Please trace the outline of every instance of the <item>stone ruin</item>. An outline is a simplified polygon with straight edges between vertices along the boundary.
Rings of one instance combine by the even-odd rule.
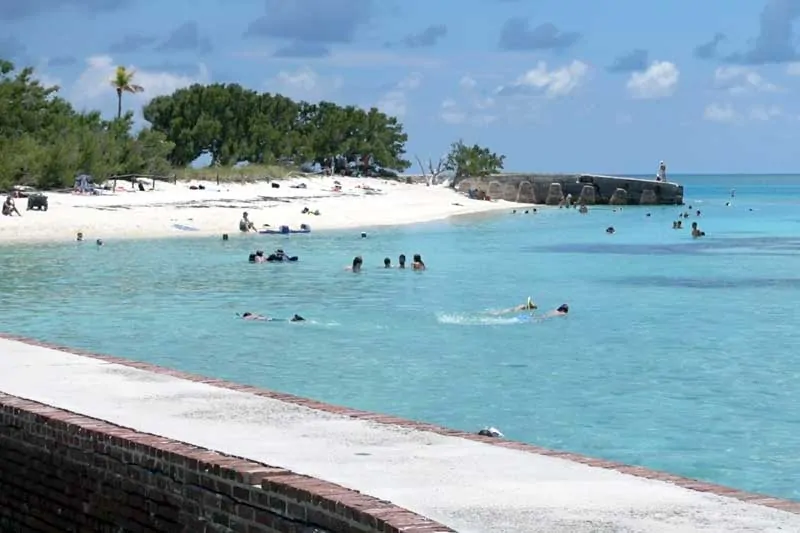
[[[529,181],[522,181],[519,185],[516,198],[516,203],[529,203],[533,204],[537,203],[536,193],[532,183]]]
[[[564,199],[564,196],[561,184],[559,183],[551,183],[549,187],[547,196],[545,202],[548,205],[558,205],[562,203]]]
[[[609,205],[627,205],[628,201],[628,193],[626,189],[621,188],[617,188],[614,192],[612,196],[609,201]]]
[[[594,185],[584,185],[581,191],[578,201],[579,204],[593,205],[596,204],[596,191]]]
[[[645,189],[641,194],[639,204],[642,205],[654,205],[658,204],[658,198],[654,190],[650,189]]]

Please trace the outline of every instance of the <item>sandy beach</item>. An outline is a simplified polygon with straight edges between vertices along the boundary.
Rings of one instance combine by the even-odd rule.
[[[15,201],[22,216],[0,216],[0,243],[58,241],[74,240],[81,231],[87,240],[101,239],[150,238],[221,235],[226,232],[234,239],[239,233],[237,224],[246,210],[257,228],[287,226],[297,228],[305,222],[313,231],[416,223],[443,219],[452,216],[511,209],[515,204],[503,201],[486,201],[472,200],[445,187],[428,187],[423,184],[405,184],[392,181],[335,177],[305,177],[279,181],[278,189],[265,182],[246,184],[203,182],[156,183],[156,190],[134,191],[129,183],[119,181],[117,191],[96,195],[48,193],[49,211],[26,211],[26,198]],[[320,215],[302,214],[304,207]],[[334,181],[341,183],[341,191],[334,191]],[[202,184],[206,189],[191,189]]]

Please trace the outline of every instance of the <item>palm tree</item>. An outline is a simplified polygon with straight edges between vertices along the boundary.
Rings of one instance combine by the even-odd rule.
[[[145,90],[142,86],[134,84],[133,81],[135,75],[135,71],[126,69],[124,66],[118,66],[114,76],[110,81],[112,86],[116,91],[118,99],[118,119],[121,118],[122,110],[122,96],[125,92],[133,94],[140,93]]]

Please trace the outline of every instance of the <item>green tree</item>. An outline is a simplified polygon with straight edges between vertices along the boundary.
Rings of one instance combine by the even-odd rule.
[[[499,155],[489,149],[475,144],[471,146],[466,145],[461,139],[451,144],[450,152],[446,155],[445,168],[455,173],[455,178],[452,182],[453,187],[462,179],[469,177],[476,177],[489,175],[499,173],[504,168],[505,155]]]
[[[368,173],[381,169],[403,171],[411,165],[404,157],[407,137],[396,118],[387,116],[376,109],[365,110],[352,106],[342,107],[330,102],[295,102],[282,95],[256,92],[236,84],[193,85],[168,95],[155,98],[144,107],[143,114],[155,131],[162,133],[173,146],[169,159],[175,166],[185,166],[204,154],[210,154],[213,165],[231,165],[242,162],[270,164],[274,162],[334,166],[345,172]]]
[[[167,173],[169,166],[166,156],[174,146],[161,134],[148,129],[132,134],[133,116],[131,112],[110,121],[104,120],[98,112],[77,113],[68,102],[58,96],[58,87],[45,87],[37,81],[31,68],[16,70],[13,64],[0,60],[0,189],[8,189],[17,184],[31,185],[44,189],[70,187],[76,174],[87,173],[101,180],[115,174],[136,173]]]
[[[124,93],[134,94],[143,92],[144,88],[141,86],[133,83],[136,71],[130,70],[123,66],[117,66],[114,77],[109,81],[115,90],[117,95],[117,117],[118,119],[122,117],[122,98]]]

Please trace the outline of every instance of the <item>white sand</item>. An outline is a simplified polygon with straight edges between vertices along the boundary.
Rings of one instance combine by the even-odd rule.
[[[306,222],[314,230],[336,229],[407,224],[443,219],[451,216],[512,209],[516,204],[503,201],[486,201],[472,200],[448,188],[406,184],[374,179],[312,177],[281,181],[278,190],[267,183],[217,185],[212,182],[197,182],[172,184],[157,182],[155,191],[133,191],[129,182],[118,182],[118,191],[95,195],[48,193],[49,211],[26,211],[27,200],[23,197],[15,202],[23,216],[0,216],[0,243],[75,240],[77,232],[83,232],[86,240],[103,239],[179,237],[229,234],[232,239],[239,235],[238,224],[244,210],[259,229],[268,223],[272,229],[286,224],[294,229]],[[301,214],[303,207],[321,211],[319,216]],[[333,192],[334,178],[342,184],[342,192]],[[190,190],[190,185],[205,185],[206,190]],[[197,230],[177,229],[175,225],[189,226]],[[304,182],[307,189],[290,188]],[[372,194],[365,191],[364,186],[376,189]]]

